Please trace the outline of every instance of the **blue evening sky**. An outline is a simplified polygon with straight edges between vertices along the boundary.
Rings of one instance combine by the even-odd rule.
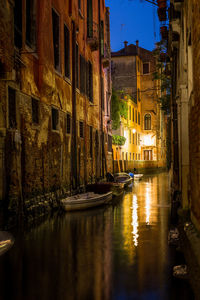
[[[153,50],[155,43],[160,40],[159,26],[159,22],[157,14],[157,7],[149,3],[144,0],[105,0],[106,6],[110,7],[110,25],[111,43],[111,47],[112,51],[117,51],[124,47],[124,41],[127,40],[129,44],[135,44],[135,40],[139,40],[139,46],[140,46],[148,50]]]

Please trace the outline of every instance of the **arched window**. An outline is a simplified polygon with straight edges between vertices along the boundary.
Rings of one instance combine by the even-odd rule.
[[[150,114],[146,114],[144,118],[144,129],[147,130],[151,130],[151,115]]]

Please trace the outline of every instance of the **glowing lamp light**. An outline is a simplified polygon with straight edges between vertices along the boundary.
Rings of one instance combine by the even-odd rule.
[[[145,135],[144,138],[144,145],[149,146],[153,145],[154,143],[154,139],[149,135]]]
[[[136,129],[132,129],[132,133],[136,133]]]

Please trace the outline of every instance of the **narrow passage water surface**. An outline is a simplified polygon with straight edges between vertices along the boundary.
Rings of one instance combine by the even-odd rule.
[[[132,299],[194,299],[187,283],[172,278],[172,268],[175,263],[175,250],[169,248],[167,241],[169,222],[170,206],[168,176],[165,172],[158,175],[146,176],[141,182],[135,182],[132,189],[126,193],[122,199],[118,199],[108,206],[86,211],[70,213],[55,216],[36,228],[15,234],[16,241],[12,249],[0,257],[0,280],[1,284],[0,299],[23,300],[58,300],[94,300],[101,299],[105,300]]]

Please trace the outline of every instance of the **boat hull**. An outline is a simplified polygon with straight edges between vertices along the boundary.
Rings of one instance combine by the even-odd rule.
[[[67,198],[61,201],[61,205],[64,210],[67,211],[82,210],[91,208],[105,204],[109,202],[112,198],[112,192],[109,192],[105,194],[101,194],[89,193],[85,194]],[[88,194],[88,198],[87,196]]]

